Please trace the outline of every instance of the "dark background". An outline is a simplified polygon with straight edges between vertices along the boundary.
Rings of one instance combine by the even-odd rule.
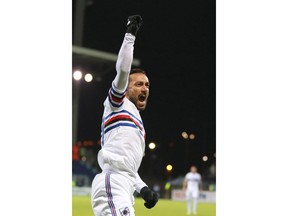
[[[143,24],[137,35],[134,51],[134,57],[141,60],[141,66],[146,72],[151,83],[150,94],[146,110],[141,113],[147,135],[147,144],[152,141],[156,143],[157,147],[153,152],[147,146],[146,153],[139,171],[140,175],[147,177],[152,177],[167,179],[183,175],[188,172],[191,164],[198,166],[199,172],[203,174],[207,173],[211,165],[216,163],[216,17],[216,4],[215,0],[175,1],[114,1],[110,0],[100,1],[89,1],[85,9],[82,46],[90,48],[118,54],[125,32],[128,15],[139,14],[143,17]],[[98,144],[100,137],[100,127],[103,109],[103,104],[112,81],[115,76],[116,70],[105,75],[100,82],[85,83],[81,84],[79,104],[78,135],[78,141],[89,140],[97,144],[92,147],[96,155],[100,148]],[[180,135],[184,131],[195,134],[195,140],[186,140]],[[78,30],[74,28],[75,14],[75,1],[73,0],[73,33]],[[168,173],[165,169],[167,164],[173,164],[173,171]],[[201,160],[204,155],[208,156],[208,161]]]

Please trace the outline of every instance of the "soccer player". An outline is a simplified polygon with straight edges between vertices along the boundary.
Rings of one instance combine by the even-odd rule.
[[[193,214],[197,214],[197,207],[199,194],[199,190],[201,187],[202,183],[201,179],[201,175],[197,172],[197,167],[193,165],[192,167],[191,165],[190,171],[186,175],[183,182],[183,190],[185,190],[186,199],[187,203],[187,215],[190,215],[191,213],[191,203],[193,199]]]
[[[128,16],[125,36],[117,58],[116,67],[117,74],[113,81],[107,97],[104,103],[104,110],[101,128],[101,149],[98,154],[98,162],[102,170],[102,173],[96,175],[92,183],[91,194],[91,202],[93,210],[95,216],[134,216],[134,195],[135,190],[140,193],[145,202],[144,205],[149,209],[155,206],[158,201],[158,194],[151,190],[142,180],[138,174],[138,170],[141,163],[145,148],[145,132],[143,123],[139,112],[145,109],[149,94],[149,81],[144,70],[137,68],[131,70],[133,56],[134,44],[137,33],[142,23],[142,18],[138,15]]]

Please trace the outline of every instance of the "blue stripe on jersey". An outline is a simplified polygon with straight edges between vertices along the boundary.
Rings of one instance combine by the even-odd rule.
[[[125,95],[125,94],[127,90],[126,90],[122,92],[118,92],[114,89],[116,89],[114,83],[112,83],[112,85],[110,89],[108,94],[109,102],[110,102],[112,106],[119,108],[121,106],[122,106]]]
[[[137,120],[143,127],[143,122],[134,115],[128,111],[126,110],[123,110],[119,111],[113,112],[108,115],[105,117],[104,116],[104,121],[111,117],[113,115],[121,113],[127,113]]]
[[[119,104],[118,104],[111,100],[111,98],[110,93],[108,97],[110,104],[111,102],[112,106],[119,108],[121,105],[122,107],[122,105],[124,101],[123,101]]]
[[[145,138],[145,134],[144,127],[142,121],[140,120],[134,115],[128,111],[126,110],[123,110],[119,111],[113,112],[108,115],[102,119],[101,132],[101,146],[105,145],[104,144],[104,135],[111,130],[121,126],[125,126],[134,128],[139,129],[140,134]],[[109,118],[113,118],[115,115],[115,118],[118,114],[122,114],[124,113],[131,118],[134,119],[135,122],[131,123],[128,121],[124,122],[126,121],[119,119],[118,122],[116,121],[105,127],[105,121],[109,121]],[[143,128],[139,127],[139,123]],[[135,123],[136,121],[137,123],[137,124]]]
[[[112,92],[115,96],[119,98],[123,97],[127,90],[126,90],[121,93],[118,92],[114,89],[116,89],[114,85],[114,83],[112,83],[112,87],[111,88]]]
[[[111,173],[106,173],[105,180],[105,184],[106,192],[108,200],[108,202],[111,212],[112,216],[117,216],[117,214],[114,203],[113,202],[113,198],[111,188],[110,181],[110,177]]]

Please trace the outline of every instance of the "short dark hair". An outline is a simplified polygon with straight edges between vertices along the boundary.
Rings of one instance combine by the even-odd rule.
[[[146,75],[146,72],[141,68],[134,68],[130,70],[130,75],[136,73],[141,73]]]

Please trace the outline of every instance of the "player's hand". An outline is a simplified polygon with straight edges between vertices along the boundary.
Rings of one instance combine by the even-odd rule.
[[[135,36],[136,36],[139,29],[143,21],[140,15],[133,15],[128,17],[127,28],[126,33],[130,33]]]
[[[147,187],[143,187],[140,192],[140,193],[142,197],[145,201],[144,206],[149,209],[153,208],[156,204],[157,203],[159,198],[158,194],[152,191]]]

